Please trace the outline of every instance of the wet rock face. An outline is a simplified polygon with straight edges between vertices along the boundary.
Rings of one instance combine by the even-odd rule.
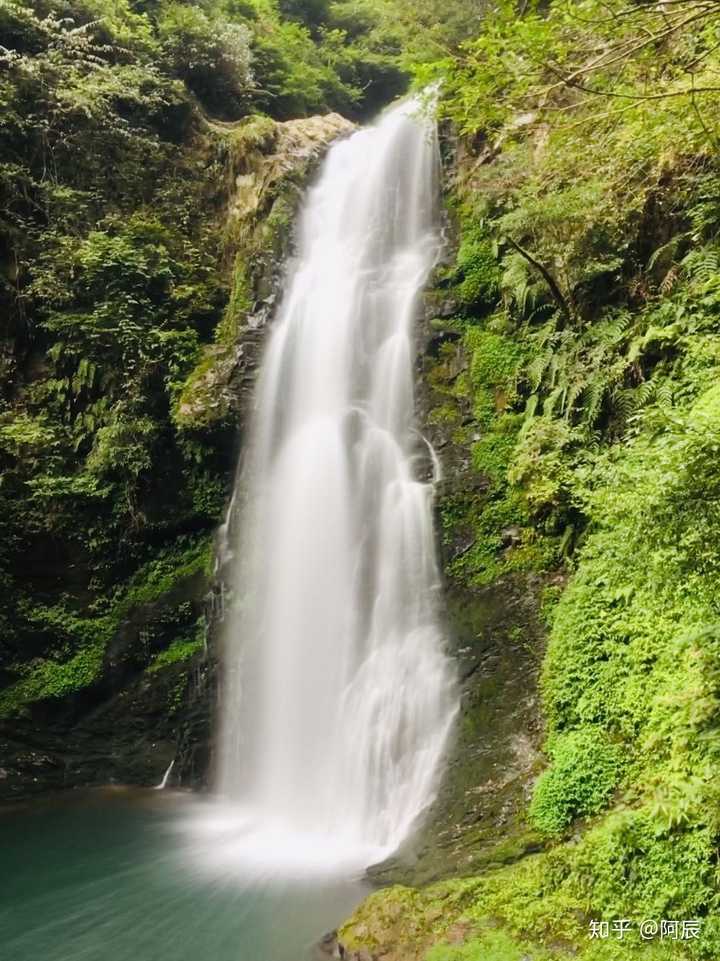
[[[456,662],[460,711],[438,795],[419,828],[392,858],[368,870],[369,877],[380,884],[399,883],[415,886],[440,879],[477,873],[484,869],[513,861],[537,848],[538,840],[524,822],[523,812],[540,765],[541,722],[539,712],[537,684],[545,631],[539,617],[539,600],[544,581],[536,575],[507,576],[479,589],[450,574],[454,562],[475,545],[475,531],[457,526],[443,530],[443,506],[458,497],[481,506],[488,481],[472,465],[471,444],[477,437],[459,440],[456,426],[432,415],[447,400],[438,390],[438,364],[443,363],[442,382],[464,375],[468,363],[458,331],[443,328],[442,320],[458,312],[441,280],[426,296],[425,310],[417,325],[416,397],[421,431],[434,447],[443,475],[436,487],[436,525],[439,557],[445,580],[445,620],[449,651]],[[452,222],[445,224],[446,245],[437,275],[441,279],[444,267],[454,262],[458,239]],[[455,172],[455,144],[447,135],[442,142],[447,190],[451,188]],[[462,426],[474,423],[469,397],[459,415]],[[512,548],[517,531],[509,528],[499,533],[505,548]]]
[[[63,718],[38,708],[33,717],[0,722],[0,801],[16,800],[53,791],[87,785],[116,783],[157,786],[172,761],[182,764],[187,771],[204,771],[207,761],[189,722],[192,713],[207,697],[209,678],[207,668],[199,664],[189,673],[186,664],[177,664],[155,674],[143,673],[116,693],[84,692],[83,701]],[[178,709],[185,699],[188,704],[185,717],[180,717]]]
[[[236,125],[216,125],[228,138],[228,202],[225,232],[225,258],[232,277],[233,291],[228,311],[214,344],[207,347],[181,395],[175,419],[183,430],[206,432],[228,426],[231,436],[242,423],[252,398],[256,374],[265,339],[265,330],[281,292],[286,263],[291,253],[295,220],[306,187],[331,143],[354,132],[355,126],[339,114],[333,114],[279,123],[266,118],[254,118]]]
[[[509,863],[538,848],[536,837],[526,829],[522,816],[531,785],[539,769],[538,746],[541,734],[537,701],[538,650],[542,635],[537,620],[536,585],[517,582],[494,585],[476,593],[453,589],[448,593],[446,618],[450,648],[457,664],[460,710],[438,795],[417,832],[387,861],[368,870],[369,877],[380,884],[401,883],[414,886],[449,877],[478,873],[487,867]]]
[[[105,644],[96,678],[92,683],[61,696],[47,696],[21,707],[19,711],[0,719],[0,801],[18,799],[60,789],[104,783],[120,783],[156,786],[171,761],[178,760],[177,767],[198,773],[205,765],[198,731],[208,724],[207,705],[214,681],[213,664],[204,657],[179,657],[175,662],[166,655],[179,634],[183,635],[201,619],[207,605],[208,577],[200,568],[177,578],[160,593],[129,608]]]
[[[376,961],[376,957],[366,950],[351,951],[347,950],[339,940],[337,931],[333,931],[323,937],[316,947],[314,953],[314,961],[328,961],[328,959],[340,959],[340,961]]]
[[[322,157],[330,143],[353,132],[355,126],[339,114],[333,113],[327,115],[281,122],[262,119],[262,128],[252,130],[248,124],[237,127],[237,146],[233,156],[235,187],[229,209],[229,221],[238,220],[247,224],[264,219],[286,184],[291,181],[300,189],[303,185],[302,181]]]

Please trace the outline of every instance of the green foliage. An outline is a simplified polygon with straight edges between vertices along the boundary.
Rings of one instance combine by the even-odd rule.
[[[278,0],[279,10],[283,16],[300,21],[310,26],[318,26],[328,20],[329,14],[329,0]]]
[[[463,232],[463,238],[458,251],[456,263],[457,295],[460,302],[466,308],[492,309],[498,301],[501,273],[493,245],[482,229],[471,228]]]
[[[440,277],[443,296],[457,303],[456,317],[439,322],[448,335],[431,370],[435,423],[444,424],[482,481],[440,495],[444,541],[454,550],[447,573],[466,586],[486,585],[510,573],[559,569],[542,614],[551,633],[541,675],[548,765],[536,782],[528,815],[551,840],[541,855],[466,884],[473,906],[451,915],[447,924],[475,925],[463,947],[439,946],[430,957],[493,957],[486,927],[499,928],[500,956],[541,957],[543,949],[589,961],[632,958],[714,958],[720,949],[716,855],[718,836],[719,574],[714,546],[720,536],[718,451],[720,338],[717,83],[716,10],[698,10],[697,35],[675,26],[690,8],[680,3],[663,25],[658,5],[625,6],[587,1],[539,9],[500,4],[476,39],[420,71],[423,78],[443,77],[441,113],[466,133],[450,206],[462,237],[455,266]],[[699,944],[588,941],[589,918],[706,918]],[[410,906],[408,925],[420,924],[422,906]],[[667,29],[660,44],[648,38]]]
[[[586,727],[553,737],[548,747],[551,763],[551,768],[543,773],[536,784],[529,812],[530,818],[537,827],[546,834],[558,834],[578,816],[597,814],[609,800],[623,770],[623,755],[621,750],[606,739],[601,730]]]
[[[147,668],[148,672],[153,673],[167,667],[187,661],[204,649],[206,642],[205,635],[206,627],[204,618],[198,622],[195,636],[190,639],[178,639],[158,655]]]
[[[169,594],[182,582],[198,577],[207,581],[211,573],[213,558],[212,538],[208,535],[199,537],[180,537],[171,547],[157,551],[153,557],[135,573],[128,583],[126,588],[120,592],[117,604],[115,619],[120,619],[136,607],[154,602]]]
[[[466,333],[465,346],[470,355],[469,370],[469,387],[473,395],[475,416],[479,424],[485,427],[491,423],[495,415],[512,408],[515,398],[515,382],[520,360],[520,350],[516,342],[505,336],[480,327],[470,327]]]
[[[717,900],[712,859],[713,834],[708,829],[663,833],[645,812],[625,811],[609,817],[573,844],[566,844],[480,877],[457,881],[450,897],[443,882],[414,893],[402,888],[390,888],[374,894],[342,930],[343,943],[423,947],[416,956],[439,961],[465,961],[490,958],[530,958],[540,961],[578,958],[582,961],[624,961],[635,958],[656,961],[709,961],[717,955],[720,930],[712,913]],[[637,929],[644,919],[687,920],[701,920],[701,937],[696,941],[642,940]],[[623,939],[590,940],[590,919],[611,921],[622,917],[631,921],[631,929]]]
[[[99,678],[104,658],[104,647],[103,638],[96,642],[80,648],[67,660],[60,662],[49,659],[38,659],[25,666],[22,679],[0,692],[0,717],[11,716],[18,713],[28,704],[50,698],[58,699],[63,698],[91,685]],[[93,621],[93,627],[96,631],[100,625]]]
[[[212,544],[209,537],[179,539],[171,548],[159,552],[126,583],[117,588],[111,602],[99,600],[87,616],[79,616],[65,603],[47,606],[25,597],[20,602],[19,615],[36,636],[45,635],[48,639],[44,656],[8,665],[8,671],[18,679],[0,692],[0,717],[17,714],[35,702],[60,699],[79,692],[100,681],[105,663],[107,645],[133,616],[144,610],[148,612],[146,633],[150,637],[154,626],[167,628],[174,635],[171,644],[153,659],[149,669],[158,670],[164,666],[187,659],[203,647],[205,640],[205,619],[188,620],[192,615],[192,606],[178,599],[187,592],[187,585],[196,578],[207,584],[212,561]],[[149,650],[140,642],[139,649],[126,654],[147,661]],[[154,619],[149,611],[156,608]]]
[[[381,3],[283,8],[272,0],[209,0],[201,5],[162,0],[138,3],[121,0],[0,0],[0,113],[0,540],[0,584],[5,600],[0,616],[0,665],[9,672],[4,710],[84,689],[102,674],[107,641],[135,608],[150,611],[181,573],[188,539],[202,538],[221,517],[231,473],[231,406],[224,395],[218,417],[218,371],[229,376],[240,330],[254,297],[248,264],[241,260],[230,279],[226,261],[235,239],[223,235],[228,181],[239,158],[277,135],[271,117],[285,119],[338,108],[357,115],[387,102],[406,82]],[[147,651],[135,651],[136,667],[172,639],[186,645],[188,612],[176,608],[148,628]],[[265,224],[268,249],[288,227],[291,206],[278,200]],[[208,121],[208,116],[225,121],[253,118],[242,126]],[[167,575],[151,572],[170,557]]]
[[[444,540],[450,544],[460,531],[462,538],[472,535],[472,543],[448,564],[448,573],[459,581],[476,586],[489,584],[502,575],[517,572],[552,568],[556,562],[556,542],[531,528],[526,500],[511,483],[516,451],[523,429],[522,401],[518,388],[525,359],[522,343],[507,335],[502,315],[496,314],[489,317],[470,316],[459,322],[463,336],[459,347],[446,345],[429,375],[435,395],[444,400],[430,415],[435,422],[454,424],[458,421],[458,404],[470,407],[469,426],[455,431],[456,442],[469,449],[472,466],[483,479],[483,494],[455,493],[440,498],[440,515]],[[461,287],[465,281],[463,273],[453,273]],[[513,544],[506,543],[507,532],[512,532]],[[458,377],[457,366],[461,361],[464,369]]]
[[[202,8],[183,3],[171,2],[164,6],[158,25],[158,33],[164,55],[171,66],[175,75],[182,79],[207,107],[220,116],[236,116],[246,108],[250,99],[250,90],[253,82],[251,45],[252,33],[248,26],[208,16]]]
[[[397,0],[377,0],[374,4],[381,16],[381,23],[390,41],[398,45],[401,51],[403,64],[419,78],[422,86],[428,78],[435,79],[438,74],[438,60],[441,69],[446,66],[463,42],[476,36],[484,26],[486,16],[490,23],[496,14],[496,8],[486,0],[417,0],[412,4]]]
[[[717,877],[720,671],[719,583],[720,423],[720,256],[716,12],[707,4],[689,30],[678,27],[686,4],[608,5],[595,0],[549,5],[497,3],[485,21],[485,4],[462,0],[278,3],[261,0],[129,3],[124,0],[0,1],[0,313],[0,541],[0,660],[11,681],[0,695],[0,714],[75,694],[101,680],[110,639],[140,611],[147,629],[126,650],[136,669],[160,670],[193,657],[204,645],[203,626],[185,588],[208,577],[209,531],[221,513],[230,465],[211,435],[205,395],[216,387],[207,377],[231,354],[253,296],[246,262],[238,262],[230,284],[219,268],[226,160],[270,142],[271,121],[335,108],[361,118],[403,89],[410,68],[419,82],[443,79],[440,111],[465,137],[451,211],[462,235],[455,265],[440,280],[457,307],[429,377],[436,402],[431,420],[445,426],[478,480],[466,490],[450,487],[438,501],[445,541],[462,544],[447,566],[450,578],[481,588],[504,576],[566,568],[570,587],[544,607],[550,635],[542,682],[549,765],[535,787],[529,815],[554,841],[544,852],[495,873],[423,893],[380,892],[396,925],[400,911],[417,917],[415,953],[448,935],[431,959],[563,957],[566,947],[581,961],[676,957],[711,960],[720,950]],[[711,918],[698,945],[591,944],[586,937],[589,917]],[[267,224],[272,236],[287,229],[288,207],[278,203]],[[467,944],[452,945],[449,927],[466,924]],[[254,118],[240,127],[208,123],[204,113],[226,120]]]
[[[441,945],[434,948],[426,955],[425,961],[524,961],[528,956],[528,946],[520,943],[503,931],[490,931],[478,938],[474,938],[467,944],[453,946]],[[542,955],[532,954],[534,961],[543,961],[549,957],[544,951]]]

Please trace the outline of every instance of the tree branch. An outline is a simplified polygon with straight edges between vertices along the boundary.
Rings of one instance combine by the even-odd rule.
[[[719,92],[720,88],[715,86],[699,87],[648,95],[630,94],[625,94],[588,87],[574,80],[570,77],[566,77],[556,68],[546,62],[545,67],[552,73],[560,78],[565,85],[592,95],[636,101],[656,100],[696,94],[700,93]]]
[[[554,299],[566,319],[570,318],[571,312],[568,304],[557,283],[545,266],[538,261],[535,257],[509,236],[505,236],[506,242],[514,249],[529,263],[539,272],[547,284]]]
[[[560,71],[547,64],[548,68],[566,84],[574,85],[575,78],[599,69],[604,69],[616,63],[627,61],[635,54],[653,44],[665,40],[680,29],[697,20],[705,18],[709,12],[710,8],[702,8],[702,12],[683,18],[679,17],[669,23],[665,29],[633,45],[632,38],[617,46],[606,51],[587,64],[578,68],[566,77]],[[612,59],[603,59],[609,56]]]

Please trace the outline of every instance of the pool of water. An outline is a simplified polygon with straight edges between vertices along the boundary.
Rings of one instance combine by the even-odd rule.
[[[292,879],[284,879],[277,867],[277,852],[268,860],[276,865],[270,872],[258,871],[257,859],[251,870],[220,855],[216,872],[206,842],[201,842],[201,858],[192,827],[208,803],[183,793],[107,789],[0,812],[0,943],[3,957],[17,961],[307,961],[314,956],[314,945],[323,933],[336,927],[369,891],[360,879],[294,871]]]

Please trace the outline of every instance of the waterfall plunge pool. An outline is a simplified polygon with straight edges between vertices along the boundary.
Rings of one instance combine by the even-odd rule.
[[[181,792],[106,788],[63,796],[9,809],[0,815],[3,896],[0,900],[0,943],[3,957],[17,961],[260,961],[311,961],[317,940],[347,917],[370,889],[354,875],[335,876],[321,870],[292,878],[259,868],[259,858],[251,858],[244,869],[242,858],[223,859],[215,835],[205,840],[195,824],[206,823],[214,802]],[[213,864],[210,851],[214,850],[220,858]]]

